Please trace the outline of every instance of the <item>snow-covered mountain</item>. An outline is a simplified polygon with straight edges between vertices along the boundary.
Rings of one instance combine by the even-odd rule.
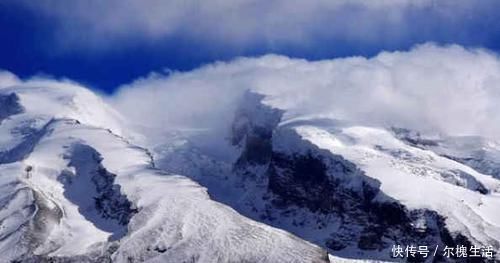
[[[205,188],[182,175],[170,174],[156,168],[147,149],[131,144],[122,135],[124,120],[98,97],[86,89],[72,85],[39,82],[4,87],[0,91],[0,188],[0,262],[232,262],[287,262],[291,260],[299,262],[327,262],[327,254],[324,249],[298,238],[286,232],[246,218],[227,206],[211,200]]]
[[[488,138],[422,134],[405,128],[369,125],[350,120],[340,120],[318,114],[288,114],[295,110],[277,102],[276,97],[254,90],[231,94],[236,99],[234,108],[228,108],[231,118],[218,120],[216,129],[190,129],[174,126],[158,130],[154,127],[140,127],[89,90],[69,82],[33,80],[13,82],[0,87],[0,262],[314,262],[399,261],[391,256],[392,245],[448,246],[453,248],[458,245],[500,248],[500,215],[496,210],[500,205],[500,144]],[[427,262],[456,262],[437,253],[426,258]]]
[[[272,226],[286,230],[326,249],[332,254],[345,258],[395,261],[391,256],[392,245],[420,245],[432,248],[464,246],[493,247],[496,252],[500,245],[500,214],[495,210],[500,204],[500,182],[496,174],[495,155],[498,151],[492,141],[448,137],[438,138],[423,138],[419,133],[400,128],[364,126],[328,118],[311,117],[285,118],[286,109],[278,108],[263,102],[264,96],[249,92],[244,95],[228,132],[222,145],[207,145],[205,141],[214,136],[207,132],[174,133],[162,143],[150,146],[157,166],[164,170],[183,174],[202,184],[215,199],[232,207],[245,216]],[[460,261],[443,257],[441,252],[424,259],[429,262]],[[232,158],[220,154],[221,150],[229,147]],[[478,160],[472,164],[464,156],[474,155]],[[477,154],[479,148],[487,151],[487,155]],[[471,145],[459,147],[467,142]],[[484,162],[489,164],[486,170]],[[486,142],[490,147],[483,147]]]

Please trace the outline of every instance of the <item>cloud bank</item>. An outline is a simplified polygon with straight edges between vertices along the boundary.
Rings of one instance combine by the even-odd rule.
[[[383,52],[373,58],[355,57],[318,61],[310,61],[274,55],[269,55],[258,58],[241,58],[225,63],[215,63],[188,72],[154,73],[120,87],[116,93],[106,99],[133,124],[147,133],[160,136],[179,129],[190,130],[227,130],[236,108],[243,94],[249,90],[265,95],[265,103],[286,111],[285,119],[300,117],[328,117],[367,125],[404,127],[432,133],[440,133],[452,135],[479,135],[500,139],[500,57],[483,49],[468,49],[458,46],[439,46],[426,43],[406,52]],[[0,71],[0,88],[32,81],[19,79],[9,72]],[[52,80],[45,83],[79,86],[67,80]]]
[[[106,1],[92,0],[59,1],[55,0],[34,1],[25,0],[9,1],[45,15],[56,24],[56,36],[61,43],[82,48],[119,48],[127,43],[143,44],[152,43],[165,43],[185,38],[191,43],[201,42],[202,46],[214,46],[224,49],[240,50],[255,47],[262,47],[269,51],[322,49],[327,44],[329,50],[337,48],[342,44],[354,49],[362,49],[373,45],[394,49],[405,45],[427,41],[448,42],[467,44],[481,43],[491,37],[491,33],[500,28],[496,13],[500,5],[499,1],[491,0],[478,1],[472,0],[375,0],[371,1],[357,0],[314,0],[308,1],[268,0],[218,0],[214,1],[180,0],[169,1],[153,0],[110,0]]]
[[[442,47],[431,44],[417,46],[409,52],[383,52],[372,58],[355,57],[311,62],[282,56],[270,55],[259,58],[241,58],[228,63],[217,63],[184,73],[173,73],[167,76],[154,74],[122,87],[112,99],[116,107],[135,122],[141,125],[166,130],[177,128],[204,129],[227,128],[227,123],[233,116],[236,105],[244,92],[250,90],[266,95],[265,102],[275,107],[286,110],[285,118],[309,116],[324,116],[371,125],[404,127],[428,132],[455,135],[480,135],[499,138],[500,129],[500,59],[496,55],[480,49],[465,49],[459,46]]]

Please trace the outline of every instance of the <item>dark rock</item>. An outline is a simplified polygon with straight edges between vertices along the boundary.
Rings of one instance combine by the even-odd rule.
[[[268,163],[271,157],[272,149],[271,139],[274,129],[281,119],[283,112],[265,105],[261,103],[263,96],[255,93],[247,92],[242,99],[243,103],[237,111],[231,128],[232,132],[231,143],[237,146],[242,147],[243,151],[236,163],[235,168],[242,167],[246,165],[260,165]]]
[[[75,175],[68,171],[60,175],[59,179],[64,185],[65,190],[64,195],[71,201],[78,205],[80,213],[90,221],[97,227],[113,233],[112,240],[117,239],[126,234],[126,226],[133,215],[137,213],[138,211],[125,195],[121,193],[120,186],[114,183],[116,175],[109,172],[101,165],[102,158],[98,152],[90,146],[82,144],[74,144],[67,157],[70,159],[69,165],[75,169]],[[83,196],[77,188],[83,187],[94,188]],[[111,226],[102,222],[102,219],[111,220],[115,222],[116,226]],[[93,203],[93,209],[89,211],[88,206]],[[96,218],[96,212],[100,218]]]
[[[392,127],[391,129],[395,136],[401,140],[415,147],[419,147],[419,148],[431,146],[438,146],[439,144],[437,141],[423,138],[421,134],[418,132],[403,128]]]
[[[232,143],[242,148],[242,153],[235,165],[236,174],[245,174],[245,170],[252,170],[252,165],[258,164],[267,167],[264,183],[268,190],[265,198],[260,198],[265,204],[265,210],[260,210],[250,217],[293,232],[295,228],[282,225],[276,215],[292,218],[292,225],[296,227],[309,226],[329,232],[330,237],[318,244],[332,251],[340,251],[348,247],[356,246],[362,250],[390,251],[392,245],[418,245],[430,247],[447,244],[470,244],[464,236],[449,233],[442,217],[434,211],[426,210],[410,210],[396,200],[385,195],[380,189],[380,182],[367,176],[355,164],[332,152],[320,149],[297,135],[296,139],[300,145],[296,152],[281,152],[273,147],[274,136],[287,127],[276,128],[279,118],[264,125],[256,125],[254,113],[264,109],[270,114],[273,110],[257,104],[258,109],[245,109],[238,114],[233,127]],[[437,145],[437,142],[421,138],[420,134],[413,134],[409,131],[401,130],[397,134],[412,146],[421,147]],[[407,151],[393,151],[389,153],[403,159],[415,158]],[[421,262],[423,257],[408,258],[408,262]],[[444,258],[435,258],[434,262],[441,262]],[[477,184],[477,190],[481,192],[481,185]],[[294,145],[286,145],[290,149],[294,149]],[[295,215],[306,215],[306,219]],[[470,181],[468,187],[475,183]]]

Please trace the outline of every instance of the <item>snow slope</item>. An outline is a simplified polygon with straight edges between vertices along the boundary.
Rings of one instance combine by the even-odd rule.
[[[150,141],[149,146],[159,168],[187,175],[204,185],[215,199],[229,205],[248,217],[291,232],[326,249],[335,256],[347,259],[374,259],[391,261],[391,245],[417,245],[438,246],[474,245],[482,247],[491,246],[497,251],[500,246],[500,218],[496,210],[500,203],[500,182],[493,174],[482,171],[473,166],[442,153],[451,147],[444,143],[439,144],[417,145],[390,128],[369,126],[310,115],[290,118],[286,108],[274,108],[272,102],[262,102],[266,97],[248,93],[242,99],[240,108],[236,111],[233,123],[228,124],[227,134],[221,134],[227,140],[209,148],[204,140],[211,140],[213,135],[206,131],[197,133],[177,131],[163,141]],[[229,149],[234,158],[221,157],[220,149]],[[428,260],[447,261],[442,256]],[[462,147],[463,152],[475,147]]]
[[[331,127],[305,126],[299,126],[292,127],[302,138],[311,142],[319,147],[341,155],[359,166],[367,175],[380,181],[382,191],[411,209],[429,209],[438,212],[446,218],[446,224],[452,232],[463,233],[475,243],[483,246],[490,245],[498,248],[500,237],[500,215],[495,211],[500,204],[500,181],[478,172],[471,168],[446,158],[440,156],[433,152],[412,147],[401,142],[389,132],[382,129],[363,127],[347,127],[332,131]],[[480,184],[482,189],[477,190]]]
[[[33,81],[0,89],[0,96],[10,102],[1,104],[0,147],[0,253],[2,262],[17,260],[32,262],[55,260],[66,262],[177,262],[323,262],[328,261],[326,252],[322,249],[285,232],[243,217],[231,208],[211,200],[205,189],[193,181],[180,175],[168,174],[154,167],[151,157],[146,149],[131,144],[122,136],[126,124],[122,117],[91,92],[70,83],[57,83]]]
[[[216,129],[171,126],[158,131],[158,124],[150,126],[155,130],[136,130],[127,119],[90,91],[73,83],[40,80],[18,81],[0,87],[0,263],[15,260],[26,262],[326,262],[394,261],[389,252],[392,245],[462,245],[493,246],[496,251],[500,248],[500,216],[495,210],[500,204],[500,182],[498,178],[498,143],[482,137],[425,136],[409,130],[369,125],[301,112],[292,105],[280,104],[277,98],[246,91],[236,104],[232,119],[219,118]],[[428,261],[446,261],[444,257],[436,256]]]

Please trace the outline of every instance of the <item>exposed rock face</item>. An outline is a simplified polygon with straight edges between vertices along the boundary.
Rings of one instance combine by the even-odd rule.
[[[168,173],[155,167],[151,154],[144,148],[133,144],[116,132],[122,128],[131,129],[102,101],[87,90],[69,85],[44,88],[42,82],[35,86],[11,87],[0,91],[11,90],[20,95],[3,95],[0,105],[2,122],[0,128],[0,262],[229,262],[329,262],[326,250],[288,233],[246,218],[232,209],[211,199],[204,187],[180,174]],[[256,156],[248,152],[248,163],[254,163]],[[18,100],[23,103],[22,111],[18,104]]]
[[[341,250],[349,246],[356,246],[363,250],[387,250],[394,244],[415,244],[431,246],[440,245],[453,245],[457,243],[456,239],[465,237],[452,237],[444,225],[444,218],[435,212],[427,210],[410,210],[396,201],[378,201],[373,199],[376,195],[383,196],[378,187],[378,183],[369,177],[364,178],[363,172],[353,164],[339,156],[331,154],[325,156],[326,152],[318,149],[317,153],[296,154],[288,155],[278,152],[273,153],[268,172],[269,180],[269,190],[276,196],[272,201],[277,209],[286,209],[291,206],[303,207],[316,214],[321,218],[321,214],[338,218],[337,225],[331,233],[329,238],[323,245],[332,250]],[[361,179],[360,187],[352,187],[353,183],[348,178],[352,180]],[[331,227],[326,223],[323,230],[328,232]]]
[[[258,217],[263,221],[294,232],[294,228],[281,223],[279,217],[292,218],[294,225],[304,227],[312,226],[329,233],[329,237],[318,244],[333,251],[338,251],[354,246],[367,251],[388,251],[395,244],[409,244],[433,247],[437,245],[441,247],[472,244],[464,235],[451,235],[444,223],[444,218],[434,211],[426,210],[410,210],[397,201],[390,198],[380,191],[380,182],[367,176],[353,163],[340,156],[316,147],[285,127],[278,127],[282,113],[262,104],[257,96],[245,101],[245,105],[237,112],[233,128],[232,143],[242,148],[241,155],[234,165],[236,172],[245,175],[257,165],[265,168],[263,181],[267,184],[268,193],[262,197],[266,205],[264,210],[254,209],[254,213],[263,213]],[[464,180],[465,187],[471,187],[482,193],[486,193],[485,187],[471,176],[457,170],[455,176],[448,176],[450,180],[456,177],[463,179],[459,182],[449,182],[457,185]],[[434,145],[435,142],[422,139],[414,139],[413,144]],[[446,260],[438,254],[433,260],[438,262]],[[274,118],[261,119],[262,115],[274,116]],[[418,262],[423,259],[418,257],[411,260]],[[309,221],[304,219],[304,214],[308,214]],[[249,101],[254,103],[254,108],[248,105]]]
[[[61,219],[63,215],[61,208],[38,192],[32,191],[36,207],[36,211],[29,225],[30,229],[26,234],[25,238],[29,242],[30,252],[31,252],[45,241],[45,237],[48,235],[55,225],[59,224]]]
[[[421,133],[407,129],[403,128],[392,127],[392,131],[399,139],[408,143],[413,146],[423,148],[431,146],[436,146],[439,144],[437,141],[430,139],[424,138]]]
[[[101,214],[103,218],[116,220],[120,225],[127,225],[130,219],[137,210],[129,200],[120,191],[120,186],[114,184],[114,179],[115,175],[107,172],[105,168],[100,167],[97,171],[97,175],[92,177],[92,182],[96,185],[97,196],[94,197],[96,208]]]
[[[479,157],[460,157],[448,155],[442,155],[444,156],[455,161],[459,162],[471,167],[480,172],[486,174],[488,174],[500,179],[500,162],[486,158],[484,157],[485,153],[480,153],[479,156],[483,156],[483,158]]]
[[[314,212],[326,213],[345,210],[345,207],[353,205],[348,203],[350,199],[362,200],[366,198],[373,198],[378,191],[377,189],[365,184],[365,192],[357,192],[351,189],[343,192],[337,192],[342,188],[342,177],[354,175],[361,172],[355,166],[338,155],[327,161],[322,156],[315,156],[310,152],[303,155],[296,155],[288,156],[282,153],[277,152],[273,152],[268,172],[269,180],[269,190],[280,197],[286,203],[303,206],[308,208]],[[335,177],[335,174],[341,174],[341,177]],[[366,193],[366,197],[362,196]]]
[[[20,184],[11,186],[19,189],[13,195],[9,196],[1,201],[1,208],[8,208],[17,204],[15,202],[26,202],[26,206],[10,215],[2,214],[0,221],[2,228],[0,232],[0,240],[6,240],[12,237],[18,236],[20,241],[16,247],[16,251],[20,259],[27,260],[40,245],[44,242],[46,237],[57,224],[59,224],[62,216],[62,210],[50,200],[35,190],[26,187],[18,188]],[[24,218],[23,215],[30,215]]]
[[[127,225],[130,219],[138,211],[120,190],[120,186],[114,183],[116,175],[108,172],[101,164],[102,159],[99,153],[91,147],[83,144],[73,145],[68,157],[70,160],[69,167],[74,168],[74,173],[67,170],[60,176],[60,180],[65,184],[65,195],[76,204],[80,207],[81,213],[101,228],[113,231],[116,238],[125,234]],[[87,191],[86,195],[81,194],[82,191]],[[106,223],[106,221],[112,221],[112,223]]]
[[[275,128],[278,124],[281,118],[282,114],[281,110],[274,109],[261,103],[263,96],[252,93],[247,93],[244,98],[243,103],[236,113],[232,127],[231,140],[232,144],[242,148],[242,152],[236,163],[236,167],[243,167],[247,165],[264,165],[270,162],[272,150],[272,134]]]

